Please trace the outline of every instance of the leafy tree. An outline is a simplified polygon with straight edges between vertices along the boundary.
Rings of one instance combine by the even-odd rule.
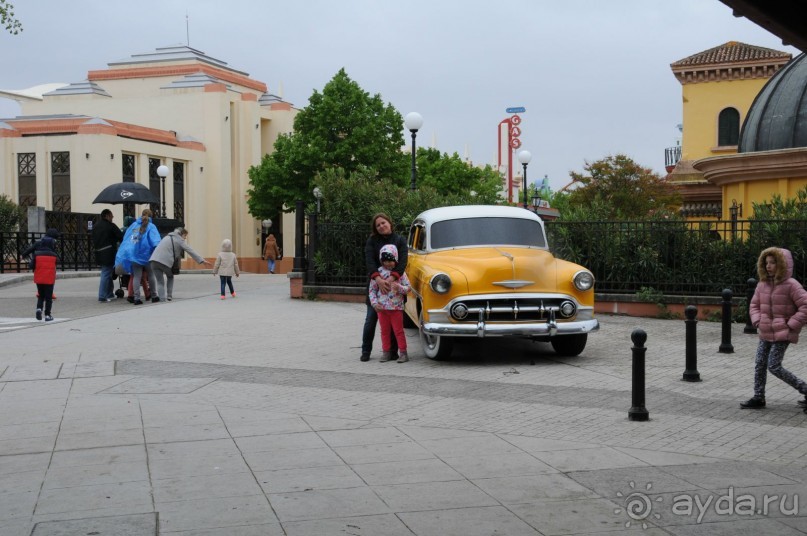
[[[4,194],[0,196],[0,232],[12,232],[17,230],[20,223],[24,221],[25,213],[25,209],[13,202],[11,198]]]
[[[588,212],[587,207],[596,208],[597,219],[644,219],[650,215],[661,213],[669,216],[680,204],[680,196],[671,185],[650,169],[641,166],[623,154],[617,154],[592,163],[586,162],[583,173],[570,172],[571,178],[582,185],[569,193],[568,202],[570,208],[577,208],[578,217]],[[564,220],[568,214],[563,214]]]
[[[429,148],[420,148],[417,152],[416,160],[417,166],[417,187],[430,187],[443,194],[467,195],[474,191],[475,204],[491,204],[498,201],[502,186],[501,175],[488,164],[483,168],[471,166],[461,160],[457,152],[450,156],[446,153],[441,154],[437,149]]]
[[[14,6],[9,0],[0,0],[0,25],[4,26],[6,31],[13,35],[17,35],[23,29],[21,24],[14,14]]]
[[[384,103],[380,95],[370,96],[341,69],[324,87],[322,93],[315,90],[309,101],[309,105],[298,113],[295,119],[293,133],[278,137],[272,154],[264,156],[259,166],[250,168],[248,173],[252,187],[249,191],[248,205],[250,213],[257,217],[265,217],[274,214],[283,206],[290,211],[297,199],[310,199],[314,179],[319,172],[332,167],[342,168],[348,175],[363,167],[375,169],[378,177],[402,185],[407,177],[407,159],[400,149],[404,144],[401,114],[393,107]]]

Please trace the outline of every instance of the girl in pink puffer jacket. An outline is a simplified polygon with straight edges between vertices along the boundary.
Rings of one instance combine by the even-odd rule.
[[[749,313],[752,324],[758,328],[760,340],[755,358],[754,397],[740,404],[742,408],[757,409],[765,407],[765,391],[767,371],[792,386],[807,397],[807,384],[782,366],[783,355],[790,343],[797,343],[802,326],[807,322],[807,292],[799,282],[792,278],[793,268],[793,260],[790,250],[774,247],[763,250],[758,259],[757,266],[759,281],[750,304]]]

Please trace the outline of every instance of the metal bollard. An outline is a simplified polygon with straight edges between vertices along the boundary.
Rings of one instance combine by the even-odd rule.
[[[637,328],[631,333],[631,339],[634,344],[632,348],[632,406],[627,414],[630,421],[647,421],[649,418],[649,413],[645,406],[645,357],[646,349],[644,345],[648,336],[645,331]]]
[[[718,352],[721,353],[734,353],[734,349],[731,340],[731,317],[732,295],[731,289],[724,289],[722,292],[723,303],[722,301],[722,337]]]
[[[690,305],[685,308],[685,348],[685,370],[683,374],[683,381],[696,382],[701,381],[700,375],[697,369],[697,338],[696,334],[697,318],[697,307]]]
[[[743,333],[748,334],[757,334],[757,328],[753,326],[750,316],[750,304],[752,299],[754,295],[757,284],[757,280],[753,278],[749,278],[747,281],[747,290],[746,294],[747,302],[747,320],[744,329]]]

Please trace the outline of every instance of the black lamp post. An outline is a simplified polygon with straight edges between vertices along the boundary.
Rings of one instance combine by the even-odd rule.
[[[411,112],[406,115],[404,122],[405,126],[411,133],[412,140],[411,161],[411,176],[410,189],[414,191],[416,188],[416,135],[418,131],[422,126],[423,122],[422,116],[416,112]]]
[[[732,199],[732,204],[729,208],[731,227],[732,241],[736,238],[737,229],[737,225],[738,215],[742,217],[742,203],[738,204],[736,199]]]
[[[531,154],[528,150],[524,150],[519,152],[517,156],[519,161],[522,165],[523,169],[522,183],[524,204],[524,208],[528,210],[528,202],[527,195],[528,197],[527,167],[531,159]]]
[[[542,199],[540,195],[536,192],[532,197],[532,202],[533,209],[537,214],[537,209],[540,207]]]
[[[169,173],[169,168],[165,165],[160,165],[157,169],[157,173],[161,180],[161,204],[160,217],[165,219],[166,215],[165,194],[165,180]]]

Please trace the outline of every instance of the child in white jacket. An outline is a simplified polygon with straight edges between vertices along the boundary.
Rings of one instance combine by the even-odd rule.
[[[225,300],[225,286],[228,287],[232,297],[236,298],[236,293],[233,286],[232,280],[233,274],[236,278],[240,276],[240,272],[236,255],[232,251],[232,241],[226,238],[222,243],[221,250],[217,256],[214,267],[213,274],[214,276],[218,275],[220,278],[220,284],[221,300]]]
[[[403,324],[403,315],[404,299],[410,288],[410,283],[405,272],[399,279],[397,273],[393,271],[398,261],[398,252],[396,246],[389,244],[383,246],[380,251],[380,257],[381,265],[378,270],[380,277],[391,282],[389,292],[383,292],[375,280],[371,280],[369,290],[370,303],[377,312],[381,330],[382,348],[383,352],[380,362],[385,362],[391,360],[391,348],[393,332],[397,341],[399,352],[398,363],[408,362],[407,346]]]

